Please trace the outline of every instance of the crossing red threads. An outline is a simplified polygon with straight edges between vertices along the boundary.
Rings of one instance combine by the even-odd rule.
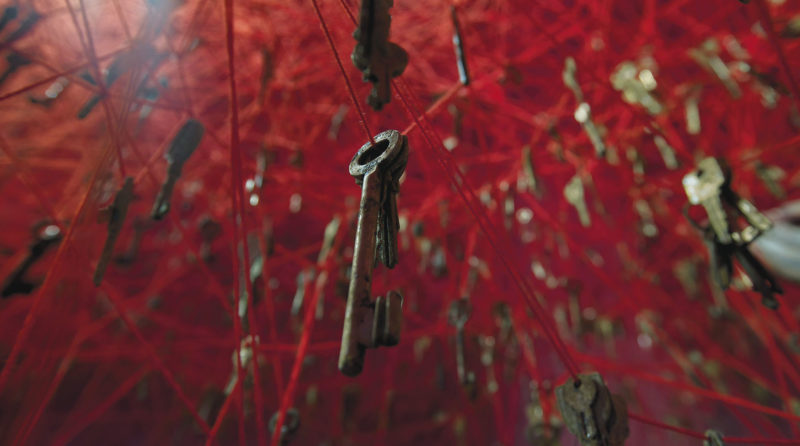
[[[732,162],[737,190],[764,211],[798,198],[797,126],[790,82],[757,4],[679,0],[594,2],[458,1],[473,80],[468,88],[460,88],[448,14],[453,1],[394,2],[391,37],[412,56],[392,101],[379,113],[357,113],[369,87],[349,65],[355,2],[236,1],[227,16],[223,4],[201,0],[174,2],[72,2],[75,24],[64,0],[40,0],[40,24],[9,46],[0,41],[1,57],[14,50],[33,61],[0,84],[0,121],[4,142],[0,156],[0,264],[27,252],[35,223],[56,219],[70,246],[42,255],[26,276],[34,291],[0,301],[0,357],[5,363],[0,400],[19,410],[0,421],[0,443],[57,444],[254,444],[272,441],[264,425],[272,414],[296,407],[302,420],[294,444],[479,444],[527,442],[537,423],[560,423],[552,391],[568,373],[561,356],[570,356],[574,369],[600,371],[614,392],[624,395],[633,414],[661,424],[631,423],[631,442],[658,445],[697,441],[707,427],[723,431],[729,443],[792,444],[798,383],[796,288],[787,283],[787,296],[777,314],[760,308],[759,298],[738,281],[724,296],[710,288],[706,247],[679,212],[686,200],[679,180],[698,158],[716,153]],[[358,380],[345,380],[336,369],[343,303],[358,190],[345,168],[354,151],[379,128],[407,129],[412,150],[398,199],[401,220],[399,265],[374,276],[375,293],[400,287],[406,299],[402,343],[390,351],[377,351]],[[114,255],[138,251],[136,258],[114,260],[105,279],[130,321],[122,321],[104,292],[82,288],[106,234],[94,216],[119,186],[117,137],[126,171],[135,175],[137,193]],[[185,166],[169,218],[158,224],[145,220],[164,173],[163,149],[176,128],[190,115],[209,129],[196,157]],[[136,51],[134,42],[151,44],[164,59],[157,67],[138,67],[104,89],[112,117],[97,108],[86,121],[73,119],[79,107],[102,87],[90,84],[118,56]],[[468,368],[477,374],[474,401],[457,384],[453,332],[446,322],[447,304],[468,294],[475,310],[464,332]],[[612,87],[610,76],[626,60],[651,71],[663,112],[656,117]],[[579,82],[610,155],[600,160],[573,114],[578,103],[561,78],[566,56],[576,59]],[[322,317],[290,313],[299,271],[313,268],[328,275],[316,298]],[[765,2],[789,68],[797,72],[798,39],[785,37],[798,10],[794,2]],[[688,54],[707,43],[730,72],[741,94],[736,100],[719,77]],[[579,172],[593,226],[584,229],[563,194],[565,183]],[[316,265],[324,228],[334,215],[343,215],[340,242],[325,265]],[[495,338],[493,392],[478,339]],[[63,74],[70,83],[49,105],[32,102]],[[686,102],[697,94],[701,127],[697,134],[687,131]],[[672,146],[680,166],[671,171],[653,140],[657,134]],[[263,48],[272,56],[271,76],[260,101]],[[209,218],[222,227],[215,240],[204,241],[200,227]],[[522,154],[525,145],[541,193],[532,193]],[[230,363],[232,354],[256,351],[247,368]],[[17,18],[0,33],[1,41],[28,15],[23,1]],[[494,310],[504,303],[511,313],[511,327]],[[241,283],[240,274],[261,271],[254,284]],[[305,283],[305,306],[314,296],[316,283]],[[248,319],[238,318],[237,304],[246,302]],[[318,22],[324,14],[324,31],[298,24]],[[765,169],[779,188],[760,179]],[[640,201],[646,202],[651,215],[642,218]],[[154,352],[173,379],[155,365]],[[191,411],[211,426],[205,432]],[[263,170],[261,186],[249,183]],[[356,77],[342,85],[342,71]],[[231,46],[235,85],[231,92]]]

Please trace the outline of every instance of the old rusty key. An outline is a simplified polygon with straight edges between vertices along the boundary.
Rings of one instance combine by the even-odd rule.
[[[389,40],[391,17],[388,10],[393,4],[393,0],[362,0],[358,27],[352,36],[358,41],[351,56],[354,65],[363,73],[363,80],[373,83],[373,88],[368,98],[369,105],[377,111],[391,100],[390,85],[391,78],[401,75],[408,63],[408,54],[403,48]]]
[[[570,432],[578,438],[582,446],[622,446],[629,433],[627,421],[627,408],[625,402],[621,397],[611,394],[599,374],[595,373],[578,375],[577,379],[570,379],[556,389],[556,399],[565,424]]]
[[[375,304],[370,300],[372,276],[376,258],[377,238],[381,239],[381,260],[388,266],[393,266],[397,259],[397,214],[395,197],[399,179],[405,168],[408,156],[408,145],[406,136],[395,130],[390,130],[381,133],[374,138],[376,144],[368,143],[361,147],[350,163],[349,170],[361,187],[362,191],[352,267],[339,360],[339,368],[345,375],[352,376],[359,374],[363,367],[365,348],[396,344],[399,339],[402,299],[399,293],[392,291],[384,298],[378,298]]]

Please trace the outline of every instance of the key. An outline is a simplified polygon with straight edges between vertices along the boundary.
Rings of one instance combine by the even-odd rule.
[[[455,6],[451,5],[450,10],[454,33],[452,38],[456,56],[460,82],[464,85],[469,85],[470,81],[470,76],[467,67],[460,24],[457,16],[457,12]]]
[[[134,68],[141,67],[149,63],[154,59],[158,59],[155,48],[148,44],[135,46],[131,51],[123,53],[115,58],[105,71],[104,87],[107,89],[113,84],[126,72]],[[84,119],[104,97],[100,94],[94,94],[81,108],[77,114],[77,119]]]
[[[627,414],[627,409],[623,399],[611,395],[599,374],[593,373],[579,375],[577,380],[570,379],[556,389],[557,402],[565,423],[569,431],[578,438],[582,446],[622,446],[628,435]]]
[[[749,251],[748,245],[772,227],[772,222],[748,201],[738,196],[730,187],[731,175],[723,161],[712,158],[707,158],[698,163],[698,170],[687,174],[683,180],[684,188],[691,204],[700,204],[704,206],[708,215],[710,227],[703,230],[709,251],[712,278],[723,290],[729,287],[733,271],[733,259],[736,258],[753,285],[753,289],[762,294],[762,304],[771,309],[776,309],[779,305],[773,294],[782,294],[783,290],[768,271]],[[739,214],[750,224],[740,231],[731,231]]]
[[[14,5],[5,7],[1,16],[0,17],[0,33],[8,23],[16,19],[18,15],[18,10]]]
[[[574,58],[568,57],[565,61],[565,66],[561,76],[564,83],[573,93],[578,103],[583,102],[583,95],[582,90],[576,78],[577,68]]]
[[[722,188],[726,185],[726,176],[720,163],[714,158],[706,158],[697,164],[697,170],[684,176],[682,182],[687,196],[691,204],[695,205],[699,204],[703,206],[708,214],[709,222],[716,238],[720,243],[727,244],[731,243],[730,226],[721,199]]]
[[[719,56],[720,50],[718,40],[711,38],[702,43],[699,48],[691,48],[688,53],[691,58],[702,67],[707,70],[712,72],[720,81],[734,99],[740,98],[742,94],[738,84],[731,74],[730,70],[723,60]]]
[[[592,118],[590,105],[582,101],[576,109],[574,116],[575,120],[580,123],[587,134],[595,150],[597,158],[604,158],[607,149],[600,133]]]
[[[641,219],[640,227],[642,234],[648,237],[655,237],[658,233],[658,229],[655,223],[652,210],[650,206],[646,200],[639,198],[634,203],[634,207]]]
[[[30,95],[29,94],[28,99],[31,103],[47,107],[49,107],[59,96],[69,84],[71,82],[65,77],[60,77],[50,85],[45,91],[42,97]]]
[[[498,392],[499,385],[496,379],[494,368],[494,360],[495,338],[492,336],[479,336],[479,343],[481,347],[481,362],[486,369],[487,379],[487,390],[490,394]]]
[[[0,75],[0,84],[4,83],[9,77],[15,73],[18,69],[31,63],[30,59],[21,54],[17,52],[10,52],[6,57],[7,64],[7,68]]]
[[[380,222],[377,234],[377,239],[379,258],[381,262],[388,268],[392,269],[398,263],[397,238],[397,234],[399,227],[399,220],[397,208],[396,196],[399,190],[398,180],[394,179],[390,181],[386,181],[383,194],[383,205],[379,216]],[[392,175],[399,179],[401,172]]]
[[[283,419],[283,426],[281,426],[280,443],[281,446],[285,446],[289,444],[297,431],[300,427],[300,413],[293,407],[286,411],[286,414]],[[278,416],[281,412],[276,412],[269,421],[269,434],[275,432],[275,425],[278,424]]]
[[[800,17],[796,16],[790,19],[781,33],[781,37],[786,38],[796,38],[800,37]]]
[[[468,298],[461,298],[452,302],[449,309],[448,318],[449,323],[456,328],[456,355],[457,373],[459,382],[467,391],[470,397],[475,397],[475,377],[474,372],[467,370],[466,366],[464,336],[464,327],[470,316],[471,310],[471,306]]]
[[[536,176],[533,164],[531,149],[530,145],[524,145],[522,152],[522,162],[523,170],[526,180],[528,192],[532,194],[537,198],[542,199],[542,187]]]
[[[710,429],[705,431],[705,435],[706,437],[703,442],[703,446],[724,446],[723,436],[720,432],[715,430]]]
[[[658,149],[661,155],[666,167],[671,170],[676,170],[679,166],[679,164],[675,154],[674,150],[671,145],[667,142],[665,138],[660,135],[654,135],[654,142]]]
[[[587,227],[591,226],[591,220],[585,200],[583,183],[579,175],[577,173],[567,184],[564,189],[564,197],[577,211],[582,226]]]
[[[350,163],[349,171],[356,179],[356,183],[362,186],[362,190],[354,250],[339,360],[339,368],[345,375],[352,376],[358,375],[363,367],[365,349],[376,345],[373,336],[375,320],[375,305],[370,301],[372,273],[375,265],[378,232],[381,232],[381,253],[378,257],[384,257],[387,265],[396,260],[397,241],[396,236],[396,203],[392,201],[396,182],[405,167],[408,155],[407,138],[394,129],[375,136],[375,145],[368,143],[361,147]],[[387,212],[386,206],[392,208]]]
[[[363,74],[363,80],[373,83],[373,88],[368,98],[369,105],[377,111],[391,101],[390,84],[391,79],[401,75],[408,63],[408,54],[401,46],[388,41],[389,37],[391,18],[388,10],[393,4],[393,0],[362,0],[360,11],[359,25],[353,35],[357,43],[351,55],[353,63]]]
[[[109,209],[110,214],[108,220],[108,234],[103,249],[99,258],[93,278],[93,282],[95,286],[99,286],[104,276],[108,264],[111,259],[116,241],[122,229],[128,210],[130,204],[134,197],[134,183],[132,177],[127,177],[122,187],[117,193]]]
[[[403,296],[398,292],[393,290],[388,292],[385,298],[380,296],[376,299],[375,306],[375,315],[373,325],[372,338],[374,346],[393,346],[398,344],[399,342],[402,325],[402,310]]]
[[[689,134],[694,135],[700,134],[701,128],[701,121],[700,117],[699,104],[701,92],[701,87],[694,87],[691,91],[685,101],[685,109],[686,129]]]
[[[148,222],[142,218],[138,217],[134,219],[133,224],[134,233],[132,239],[124,253],[120,254],[113,259],[119,265],[131,265],[135,260],[138,254],[139,249],[144,233],[148,228]]]
[[[18,28],[7,37],[3,43],[7,46],[18,40],[24,36],[32,30],[41,17],[36,11],[31,11],[27,16],[20,24]]]
[[[204,134],[204,127],[202,123],[194,119],[188,119],[178,132],[173,140],[165,156],[167,160],[168,164],[167,176],[157,196],[151,215],[154,220],[159,220],[163,218],[170,209],[170,203],[173,189],[176,182],[179,178],[184,164],[194,152],[199,145]]]
[[[652,72],[646,68],[641,70],[634,62],[626,61],[617,66],[616,70],[611,75],[610,79],[614,89],[622,93],[623,100],[632,104],[638,104],[647,109],[651,115],[658,115],[663,109],[663,105],[650,93],[658,86]]]
[[[29,247],[27,253],[22,253],[21,257],[15,256],[8,262],[8,266],[14,265],[6,276],[0,280],[0,298],[8,298],[15,294],[29,294],[35,289],[36,285],[25,279],[27,272],[50,248],[55,246],[62,240],[62,235],[58,226],[54,225],[43,225],[43,228],[33,228],[36,235],[36,239]],[[8,271],[6,265],[0,271]]]
[[[306,270],[302,270],[298,273],[297,280],[297,289],[292,302],[290,313],[293,317],[299,314],[303,304],[307,287],[314,278],[315,274],[314,268],[309,268]]]

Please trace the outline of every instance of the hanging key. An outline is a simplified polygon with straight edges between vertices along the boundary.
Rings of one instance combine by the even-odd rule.
[[[298,410],[294,408],[289,408],[285,413],[283,425],[282,424],[279,440],[281,446],[285,446],[291,443],[292,438],[293,438],[300,426],[300,415]],[[270,433],[274,433],[278,420],[279,412],[276,412],[271,418],[269,422],[269,429]]]
[[[726,183],[726,177],[721,165],[713,158],[706,158],[697,164],[697,170],[684,176],[682,181],[687,197],[692,205],[702,205],[706,210],[711,228],[717,241],[724,244],[732,243],[728,218],[722,203],[722,190]]]
[[[31,63],[30,59],[20,53],[16,52],[10,52],[6,57],[7,66],[5,70],[0,75],[0,85],[6,81],[13,74],[22,67],[27,65]]]
[[[23,37],[31,31],[38,22],[42,16],[34,10],[29,13],[22,21],[17,29],[8,35],[3,44],[7,46],[18,40]]]
[[[499,388],[499,385],[496,378],[494,368],[494,361],[495,339],[493,336],[479,336],[479,343],[481,347],[481,362],[486,369],[487,383],[487,389],[488,393],[492,394],[497,392]]]
[[[372,337],[372,341],[375,346],[393,346],[398,344],[399,342],[402,325],[402,307],[403,299],[401,294],[396,291],[392,290],[387,293],[385,298],[380,296],[376,299],[374,308],[375,314],[373,325]]]
[[[562,74],[562,79],[564,83],[573,93],[578,103],[583,102],[583,92],[577,80],[577,67],[574,58],[570,57],[565,59],[565,65]]]
[[[466,364],[464,338],[464,328],[471,314],[471,305],[468,298],[464,297],[452,302],[449,309],[448,318],[449,323],[456,328],[456,356],[457,374],[459,382],[471,398],[475,397],[476,389],[474,372],[466,369]]]
[[[141,68],[148,64],[154,59],[158,60],[155,48],[148,44],[142,44],[136,46],[130,51],[121,54],[115,58],[104,72],[104,78],[103,82],[104,88],[108,89],[124,74],[128,71],[135,68]],[[85,119],[98,103],[103,99],[103,94],[94,94],[81,108],[77,114],[77,119]],[[89,82],[95,85],[96,82]]]
[[[170,209],[170,203],[174,185],[181,175],[182,169],[184,164],[194,152],[199,145],[204,134],[204,125],[200,122],[194,119],[189,119],[181,128],[173,140],[165,156],[167,160],[168,164],[167,176],[158,194],[153,208],[151,213],[151,217],[156,220],[163,218]]]
[[[718,431],[710,429],[705,431],[705,435],[706,437],[703,442],[703,446],[725,446],[722,434]]]
[[[17,7],[13,6],[8,6],[4,8],[2,15],[0,15],[0,33],[4,29],[7,24],[16,19],[18,15],[18,11]]]
[[[36,239],[29,247],[27,253],[21,253],[21,257],[15,256],[7,262],[9,267],[3,266],[0,270],[10,272],[4,277],[0,278],[0,298],[7,298],[15,294],[29,294],[36,288],[36,284],[24,279],[28,271],[50,248],[55,246],[62,240],[62,235],[58,226],[50,224],[43,224],[34,228]]]
[[[464,51],[463,40],[460,23],[458,19],[457,11],[455,5],[451,5],[450,9],[451,19],[453,26],[454,33],[452,39],[455,51],[457,62],[457,66],[459,74],[459,79],[463,86],[469,85],[470,81],[470,75],[467,67],[466,56]]]
[[[365,349],[381,345],[385,335],[374,337],[376,320],[384,309],[386,321],[395,320],[400,316],[396,314],[401,309],[391,291],[385,304],[376,306],[370,299],[372,274],[376,259],[376,247],[379,251],[378,256],[387,267],[392,267],[397,261],[397,234],[398,226],[395,194],[399,186],[399,179],[405,168],[409,150],[406,136],[395,130],[388,130],[376,136],[374,145],[370,142],[361,147],[350,163],[349,170],[362,189],[357,229],[339,361],[339,369],[348,376],[356,376],[363,367]]]
[[[703,205],[708,216],[709,227],[704,229],[690,219],[704,234],[709,251],[711,274],[714,280],[723,290],[729,287],[733,271],[733,259],[737,259],[745,273],[753,284],[753,288],[762,295],[762,303],[769,308],[777,309],[778,303],[773,294],[782,294],[783,290],[768,271],[749,251],[748,245],[771,228],[772,224],[752,203],[738,196],[731,188],[731,173],[724,161],[713,158],[706,158],[699,163],[696,171],[688,173],[683,179],[683,185],[690,203]],[[738,231],[737,221],[742,216],[749,225]]]
[[[391,79],[402,74],[408,63],[408,54],[403,48],[389,40],[391,17],[388,10],[393,4],[393,0],[362,0],[358,27],[352,36],[358,41],[351,55],[353,63],[363,74],[363,80],[374,84],[368,99],[369,105],[376,111],[381,109],[385,104],[389,103],[391,98],[390,85]]]
[[[133,237],[124,253],[120,254],[113,259],[119,265],[131,265],[135,260],[138,254],[139,250],[144,234],[148,227],[148,221],[143,218],[136,217],[133,222],[133,228],[134,232]]]
[[[591,226],[591,219],[585,199],[583,183],[579,175],[577,173],[567,184],[564,189],[564,197],[577,211],[582,226],[587,227]]]
[[[565,423],[569,431],[578,438],[582,446],[622,446],[629,433],[627,418],[627,408],[623,399],[617,396],[612,396],[598,373],[578,375],[577,380],[570,379],[556,389],[556,399]]]
[[[129,206],[134,197],[134,183],[132,177],[127,177],[122,187],[117,193],[111,205],[108,209],[108,234],[93,277],[93,282],[95,286],[99,286],[102,281],[107,267],[112,257],[114,247],[124,224],[127,214]]]

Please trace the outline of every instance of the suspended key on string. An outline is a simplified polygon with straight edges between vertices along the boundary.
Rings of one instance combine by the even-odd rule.
[[[385,344],[384,340],[393,341],[393,335],[384,328],[388,322],[393,328],[402,302],[390,292],[385,302],[379,301],[377,305],[371,301],[371,282],[377,256],[388,267],[393,267],[397,261],[397,220],[396,195],[399,184],[399,179],[403,172],[408,158],[408,145],[406,136],[395,130],[389,130],[376,136],[373,143],[369,142],[361,147],[350,163],[349,170],[362,189],[351,273],[339,361],[339,369],[348,376],[354,376],[362,371],[365,349]]]

